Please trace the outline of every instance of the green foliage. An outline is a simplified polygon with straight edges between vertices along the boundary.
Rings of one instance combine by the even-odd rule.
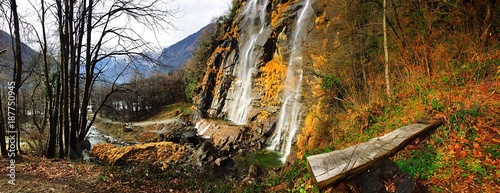
[[[443,192],[444,190],[444,189],[440,187],[434,186],[433,188],[435,192]]]
[[[500,59],[494,59],[484,62],[469,62],[455,61],[450,63],[452,68],[454,82],[450,82],[455,86],[464,86],[467,81],[471,81],[480,82],[485,79],[497,73],[496,70],[496,65],[500,63]]]
[[[490,147],[486,147],[486,152],[487,152],[492,155],[494,159],[496,159],[500,158],[500,145],[496,144],[495,144]]]
[[[410,151],[410,157],[406,159],[397,160],[396,162],[398,166],[403,172],[408,173],[412,175],[421,179],[427,180],[437,171],[442,167],[439,162],[441,157],[440,155],[436,153],[435,147],[430,146],[432,145],[428,145],[421,150],[414,150]]]
[[[243,157],[236,157],[235,160],[242,168],[247,168],[251,166],[253,164],[257,164],[262,167],[265,168],[271,168],[283,165],[279,159],[283,156],[278,153],[273,151],[271,151],[262,150],[257,152],[248,153]]]
[[[484,63],[476,63],[472,65],[474,67],[473,72],[473,80],[476,80],[474,81],[479,82],[483,80],[488,77],[489,77],[490,74],[495,74],[495,66],[500,63],[500,59],[492,59],[494,60],[489,60]]]
[[[474,140],[477,136],[477,130],[472,127],[474,123],[474,119],[479,115],[479,112],[475,110],[463,110],[463,109],[451,115],[450,114],[450,119],[451,129],[452,127],[456,133],[457,131],[457,136],[466,138],[466,139],[470,140]]]
[[[341,79],[337,77],[335,77],[331,74],[326,74],[322,79],[321,87],[323,91],[329,91],[340,88],[341,83]]]
[[[266,192],[264,191],[268,188],[267,187],[264,183],[254,183],[256,184],[251,184],[251,185],[244,188],[242,192],[245,193],[257,193]]]
[[[487,175],[487,171],[486,170],[481,164],[472,162],[470,163],[468,163],[465,169],[471,171],[476,174],[482,177],[483,177]]]
[[[436,99],[434,97],[431,101],[431,105],[432,109],[433,110],[437,112],[441,112],[441,111],[445,110],[445,107],[439,103],[440,102]]]
[[[379,53],[383,50],[380,47],[381,43],[379,39],[380,38],[378,38],[374,36],[370,36],[372,37],[368,38],[368,44],[366,50],[367,48],[367,53],[371,55],[372,54],[381,54]]]
[[[421,34],[422,35],[426,35],[428,34],[427,27],[427,22],[424,16],[424,10],[420,9],[415,9],[411,14],[411,18],[413,22],[414,28],[409,29],[410,31],[409,33],[410,37],[413,37],[417,35],[417,33]]]
[[[476,117],[484,115],[485,114],[480,111],[480,106],[478,105],[472,105],[474,106],[470,109],[461,109],[454,113],[450,115],[449,120],[452,128],[457,132],[459,137],[460,136],[465,137],[470,140],[474,140],[475,139],[477,135],[477,131],[474,129],[472,127],[475,121]]]
[[[185,81],[185,92],[186,98],[188,101],[192,101],[193,96],[196,94],[196,90],[197,86],[199,83],[198,79],[195,77],[186,77],[184,81]]]

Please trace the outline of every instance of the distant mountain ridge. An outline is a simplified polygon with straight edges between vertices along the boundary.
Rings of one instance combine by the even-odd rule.
[[[4,31],[0,30],[0,51],[5,49],[6,51],[7,52],[1,54],[0,57],[0,65],[5,66],[13,66],[14,62],[14,54],[12,48],[12,36],[8,33]],[[24,65],[28,65],[26,64],[34,61],[39,53],[24,43],[21,42],[22,46],[21,47],[22,54],[22,58]]]
[[[190,35],[182,40],[162,50],[162,52],[158,58],[158,61],[167,68],[173,70],[177,69],[183,65],[191,58],[198,47],[199,41],[200,43],[201,36],[204,30],[209,30],[214,29],[214,24],[209,24],[195,33]]]

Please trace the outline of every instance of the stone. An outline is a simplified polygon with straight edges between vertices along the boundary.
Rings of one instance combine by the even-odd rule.
[[[251,165],[250,165],[248,173],[248,177],[251,179],[255,179],[259,178],[260,174],[261,176],[262,171],[261,167],[257,164],[255,163]]]
[[[194,153],[196,165],[203,166],[205,162],[210,161],[210,155],[214,153],[214,152],[212,144],[206,141],[204,142],[203,142],[201,146],[196,150],[195,155]]]
[[[214,121],[205,119],[205,120],[200,121],[199,125],[202,127],[202,125],[210,125],[203,133],[203,137],[211,140],[215,148],[219,151],[231,151],[235,149],[231,148],[238,143],[241,143],[240,139],[244,129],[242,126],[235,125],[231,125],[227,123],[220,121]]]
[[[127,126],[123,127],[122,131],[123,129],[123,132],[132,132],[133,130],[134,129],[130,126]]]

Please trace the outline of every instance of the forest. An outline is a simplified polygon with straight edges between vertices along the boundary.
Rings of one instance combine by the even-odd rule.
[[[138,28],[146,28],[160,34],[173,26],[176,10],[168,6],[171,0],[119,0],[115,1],[81,0],[29,1],[36,11],[36,23],[29,22],[19,14],[17,0],[0,0],[1,26],[0,59],[0,139],[1,165],[7,167],[15,159],[18,175],[16,186],[9,186],[7,176],[0,184],[14,188],[10,192],[20,192],[32,182],[32,192],[72,192],[320,192],[307,169],[307,156],[343,149],[367,141],[423,119],[441,119],[444,123],[427,137],[418,139],[389,160],[423,187],[416,192],[497,192],[500,188],[500,11],[496,0],[264,0],[234,0],[225,15],[212,19],[215,28],[203,32],[193,56],[180,68],[173,69],[157,60],[149,43],[138,35]],[[269,151],[269,145],[287,123],[298,128],[286,139],[278,137],[279,142],[288,140],[289,148],[283,157],[285,144]],[[95,130],[122,141],[125,146],[109,143],[89,146],[89,137]],[[344,182],[321,191],[330,192],[364,192],[360,185]],[[384,179],[378,192],[394,192],[398,182]],[[156,66],[169,70],[144,74],[141,69]],[[232,117],[241,109],[246,111],[237,122]],[[288,119],[280,113],[292,113],[295,117]],[[291,84],[300,86],[288,91]],[[242,66],[245,61],[250,61],[250,66]],[[286,105],[291,101],[298,105]]]

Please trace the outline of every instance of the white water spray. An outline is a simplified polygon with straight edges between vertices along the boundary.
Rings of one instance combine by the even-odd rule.
[[[301,91],[303,71],[302,70],[302,58],[301,47],[304,30],[303,29],[307,24],[305,21],[308,16],[310,16],[312,9],[310,6],[310,0],[306,0],[303,7],[300,12],[296,25],[292,35],[291,44],[291,52],[288,64],[287,74],[285,80],[285,87],[283,94],[286,98],[282,104],[275,132],[271,138],[270,145],[266,148],[269,150],[277,151],[283,154],[281,161],[284,163],[291,150],[292,143],[298,129],[299,129],[301,122],[301,110],[302,106],[301,101]]]
[[[233,71],[233,75],[236,79],[228,93],[227,101],[223,111],[227,114],[227,118],[237,124],[246,124],[248,113],[251,109],[251,104],[253,99],[252,92],[252,75],[255,70],[255,63],[258,62],[257,57],[253,54],[259,37],[263,32],[266,25],[266,8],[269,0],[265,0],[259,4],[259,0],[250,0],[247,4],[243,12],[245,19],[242,24],[243,24],[242,28],[246,29],[246,36],[242,37],[251,37],[247,40],[241,40],[245,42],[240,52],[240,62],[235,65],[235,70]],[[259,23],[255,23],[256,19],[259,19]]]

